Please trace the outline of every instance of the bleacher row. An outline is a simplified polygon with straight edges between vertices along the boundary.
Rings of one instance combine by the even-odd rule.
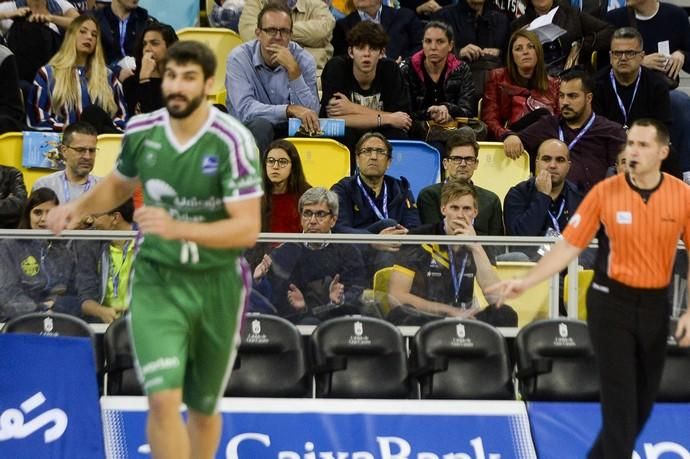
[[[303,336],[295,325],[279,317],[259,314],[248,314],[244,325],[235,366],[224,395],[228,397],[291,397],[342,398],[528,400],[597,401],[599,388],[596,368],[586,323],[570,319],[549,319],[535,322],[521,329],[514,341],[509,343],[497,329],[484,323],[472,320],[442,319],[419,328],[407,343],[399,329],[385,321],[371,317],[351,316],[332,319],[318,325],[310,335]],[[134,370],[126,318],[121,318],[109,325],[104,335],[104,353],[96,351],[98,372],[104,376],[104,394],[109,395],[141,395],[141,389]],[[13,319],[5,324],[2,333],[32,333],[87,337],[95,343],[94,334],[89,325],[74,317],[61,314],[33,313]],[[670,337],[658,401],[690,403],[690,349],[679,348]],[[46,333],[44,322],[50,320],[50,333]]]

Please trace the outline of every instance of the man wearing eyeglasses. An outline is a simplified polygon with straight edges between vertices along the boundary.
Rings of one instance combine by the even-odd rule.
[[[227,94],[226,102],[229,113],[237,118],[251,131],[262,153],[273,139],[287,137],[288,118],[298,118],[308,133],[318,133],[320,129],[318,117],[319,103],[317,94],[316,65],[313,57],[295,42],[291,41],[293,26],[290,12],[285,6],[269,3],[259,13],[255,33],[256,39],[242,44],[233,49],[227,60],[226,84]]]
[[[61,205],[75,199],[93,187],[100,181],[101,177],[90,175],[95,163],[97,148],[97,133],[94,127],[84,122],[77,122],[67,126],[63,132],[62,142],[59,147],[59,151],[65,163],[65,169],[40,178],[34,183],[32,190],[44,187],[49,188],[55,192]]]

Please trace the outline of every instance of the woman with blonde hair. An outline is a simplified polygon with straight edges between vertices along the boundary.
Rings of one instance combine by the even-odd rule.
[[[482,105],[482,119],[487,125],[490,134],[494,139],[499,140],[528,126],[545,114],[555,114],[558,110],[558,95],[559,83],[557,79],[548,75],[544,62],[543,50],[537,35],[533,32],[522,29],[513,33],[510,38],[506,58],[506,67],[491,70],[486,83]]]
[[[116,77],[106,66],[102,48],[100,30],[96,19],[88,14],[77,18],[70,24],[60,49],[49,62],[38,70],[27,101],[27,116],[30,127],[41,130],[62,131],[65,126],[80,120],[88,122],[94,126],[99,133],[119,132],[124,129],[126,113],[122,88]]]

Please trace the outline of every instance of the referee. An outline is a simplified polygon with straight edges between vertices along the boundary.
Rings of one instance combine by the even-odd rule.
[[[597,236],[599,243],[594,279],[587,293],[587,317],[589,333],[597,359],[601,389],[602,429],[588,454],[589,458],[630,458],[638,435],[650,414],[658,390],[664,363],[670,308],[668,292],[677,244],[681,234],[690,260],[690,186],[660,171],[660,165],[669,153],[669,134],[663,123],[650,119],[639,119],[633,123],[628,133],[625,153],[630,171],[604,180],[591,189],[564,230],[563,237],[524,278],[500,282],[490,289],[499,293],[502,300],[513,298],[563,269]],[[678,320],[676,335],[681,346],[690,346],[690,307]]]

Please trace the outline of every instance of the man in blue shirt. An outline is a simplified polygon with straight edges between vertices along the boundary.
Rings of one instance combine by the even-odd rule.
[[[290,41],[292,30],[292,22],[290,13],[284,6],[269,4],[261,10],[258,16],[255,40],[244,43],[233,50],[227,60],[226,84],[227,96],[226,102],[230,114],[239,119],[253,134],[260,151],[264,151],[273,139],[287,136],[287,122],[289,118],[299,118],[307,132],[314,133],[319,131],[318,113],[319,109],[316,76],[316,65],[312,56],[297,44]]]

